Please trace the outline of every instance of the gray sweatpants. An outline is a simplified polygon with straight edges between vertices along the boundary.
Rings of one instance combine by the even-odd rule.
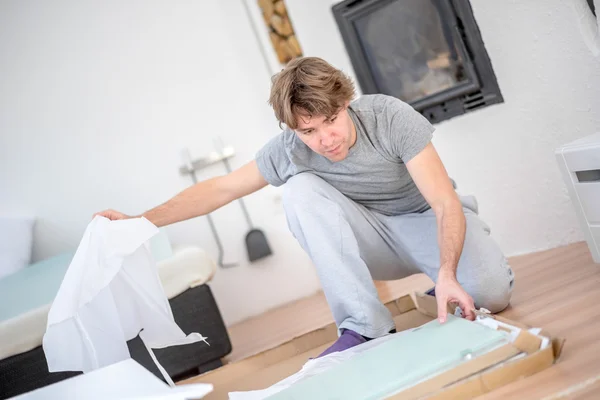
[[[373,280],[392,280],[423,272],[436,282],[439,268],[439,252],[436,217],[431,209],[423,213],[394,216],[387,216],[374,212],[351,200],[322,179],[310,173],[301,173],[288,180],[283,189],[283,202],[290,230],[314,263],[324,292],[338,328],[346,328],[368,337],[380,337],[395,327],[390,312],[380,301]],[[466,219],[466,233],[463,251],[457,268],[457,279],[464,289],[473,297],[476,307],[484,307],[493,312],[501,311],[509,304],[514,275],[498,245],[489,237],[490,229],[477,215],[477,208],[472,198],[461,198]]]

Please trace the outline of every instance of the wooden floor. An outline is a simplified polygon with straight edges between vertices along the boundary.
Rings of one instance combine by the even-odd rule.
[[[512,258],[510,262],[516,276],[514,293],[509,308],[499,314],[535,327],[542,327],[552,334],[566,339],[564,350],[557,364],[547,370],[494,391],[480,398],[488,400],[512,398],[527,399],[600,399],[600,324],[600,265],[593,262],[585,243],[579,243],[551,250]],[[282,343],[302,334],[331,323],[333,319],[322,294],[318,294],[229,327],[233,351],[225,361],[233,362]],[[377,282],[381,300],[387,302],[409,292],[426,290],[432,286],[431,280],[423,275],[417,275],[402,280],[390,282]]]

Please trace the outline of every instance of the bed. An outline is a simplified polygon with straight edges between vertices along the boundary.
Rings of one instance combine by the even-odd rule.
[[[41,343],[45,331],[48,311],[74,253],[61,254],[38,262],[0,279],[0,400],[14,396],[78,374],[78,372],[49,373]],[[207,337],[210,346],[202,342],[154,350],[156,356],[173,380],[177,381],[222,366],[220,359],[231,352],[231,344],[225,326],[209,285],[211,279],[216,271],[216,264],[200,247],[188,246],[165,250],[155,246],[153,250],[163,287],[171,305],[175,320],[185,333],[198,332]],[[163,379],[139,337],[128,342],[131,356],[161,379]]]

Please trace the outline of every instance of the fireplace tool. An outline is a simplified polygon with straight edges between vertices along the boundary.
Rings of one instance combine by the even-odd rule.
[[[265,233],[261,230],[255,227],[252,222],[244,202],[242,198],[239,198],[238,200],[249,228],[248,232],[245,239],[247,252],[249,261],[252,262],[268,256],[272,254],[272,251],[267,240]],[[219,153],[225,153],[226,149],[223,144],[220,138],[219,140],[214,141]],[[221,159],[228,173],[233,172],[226,156]]]
[[[233,155],[233,151],[231,149],[231,154],[227,155],[223,153],[218,155],[212,154],[207,158],[192,162],[190,154],[188,149],[184,149],[182,153],[184,162],[184,166],[180,168],[180,173],[187,174],[191,177],[193,184],[197,183],[196,169],[200,169],[219,161]],[[215,225],[210,213],[205,215],[209,224],[210,228],[218,249],[218,259],[217,263],[220,267],[225,268],[233,267],[237,265],[237,263],[224,263],[224,249]]]

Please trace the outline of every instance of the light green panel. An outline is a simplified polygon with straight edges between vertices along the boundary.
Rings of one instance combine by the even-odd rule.
[[[465,355],[478,353],[508,342],[508,335],[502,331],[497,331],[449,314],[447,322],[442,324],[434,320],[410,332],[401,334],[355,356],[343,364],[337,365],[318,375],[307,378],[270,397],[269,400],[342,399],[346,400],[355,399],[365,400],[383,398],[415,384],[420,380],[466,361]]]

